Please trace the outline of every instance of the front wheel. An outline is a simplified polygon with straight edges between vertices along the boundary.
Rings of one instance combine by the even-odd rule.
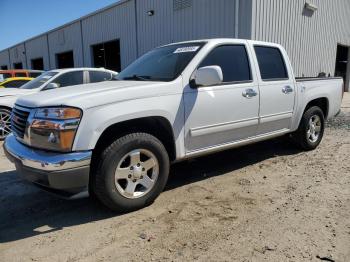
[[[120,211],[130,211],[142,208],[152,203],[163,190],[167,181],[169,170],[169,158],[166,150],[162,143],[155,137],[149,134],[143,133],[133,133],[117,139],[103,151],[96,173],[92,176],[93,182],[93,190],[98,199],[110,209]]]
[[[1,108],[0,109],[0,141],[5,139],[11,132],[11,123],[10,119],[11,117],[11,111],[7,109]]]
[[[312,150],[316,148],[320,143],[323,137],[325,125],[324,116],[323,112],[318,106],[313,106],[304,112],[303,116],[300,123],[298,130],[293,135],[293,137],[303,150]]]

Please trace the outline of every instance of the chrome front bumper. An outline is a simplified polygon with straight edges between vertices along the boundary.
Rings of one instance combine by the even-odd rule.
[[[71,197],[79,193],[87,191],[89,182],[89,174],[92,151],[65,153],[50,152],[31,148],[22,144],[11,134],[6,139],[3,146],[6,156],[14,163],[19,174],[25,179],[37,185],[46,190],[60,195],[66,197]]]

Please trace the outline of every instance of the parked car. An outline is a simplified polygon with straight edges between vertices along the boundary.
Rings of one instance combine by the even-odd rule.
[[[30,77],[34,78],[42,74],[45,71],[37,70],[31,70],[19,69],[16,69],[12,70],[0,70],[0,81],[3,81],[7,79],[7,78],[20,77]]]
[[[0,83],[0,88],[18,88],[22,86],[30,81],[34,79],[35,78],[25,77],[13,77],[11,78],[7,78],[5,81],[1,82]]]
[[[59,69],[46,72],[40,75],[40,76],[18,88],[14,89],[0,89],[0,113],[6,121],[0,119],[0,140],[2,140],[11,132],[11,125],[9,118],[16,99],[21,96],[35,93],[46,90],[90,83],[93,83],[110,80],[118,74],[116,72],[102,68],[72,68],[70,69]]]
[[[16,164],[17,171],[26,179],[46,190],[68,197],[75,197],[88,192],[112,210],[130,211],[149,205],[161,192],[166,184],[171,162],[187,159],[288,134],[292,135],[296,143],[304,150],[314,150],[322,140],[326,119],[335,116],[340,109],[343,83],[342,78],[295,79],[291,64],[284,48],[277,44],[238,39],[212,39],[177,43],[154,49],[135,61],[117,76],[118,81],[114,81],[71,87],[69,91],[58,89],[19,98],[14,106],[12,121],[13,134],[6,138],[4,148],[8,158]]]

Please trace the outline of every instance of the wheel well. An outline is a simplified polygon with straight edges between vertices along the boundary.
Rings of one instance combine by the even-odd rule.
[[[0,106],[0,110],[1,109],[9,110],[11,113],[12,109],[12,108],[4,106]]]
[[[115,124],[109,127],[103,132],[98,141],[95,147],[93,154],[93,158],[101,153],[103,149],[109,145],[116,139],[122,136],[130,133],[141,132],[147,133],[152,135],[158,138],[162,142],[168,153],[170,160],[175,160],[176,156],[175,141],[173,133],[172,127],[168,120],[163,117],[146,117],[137,119],[129,120]]]
[[[318,98],[309,102],[306,107],[304,111],[304,112],[306,111],[313,106],[318,106],[323,112],[325,119],[327,118],[328,114],[328,110],[329,106],[328,99],[326,98]]]

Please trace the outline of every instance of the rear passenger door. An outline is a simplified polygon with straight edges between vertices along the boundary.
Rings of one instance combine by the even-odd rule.
[[[264,134],[287,130],[290,129],[294,106],[295,99],[294,82],[294,77],[290,65],[285,62],[289,60],[285,53],[277,46],[254,45],[253,48],[254,48],[258,65],[258,75],[260,75],[259,81],[260,97],[260,102],[259,123],[258,134]]]

